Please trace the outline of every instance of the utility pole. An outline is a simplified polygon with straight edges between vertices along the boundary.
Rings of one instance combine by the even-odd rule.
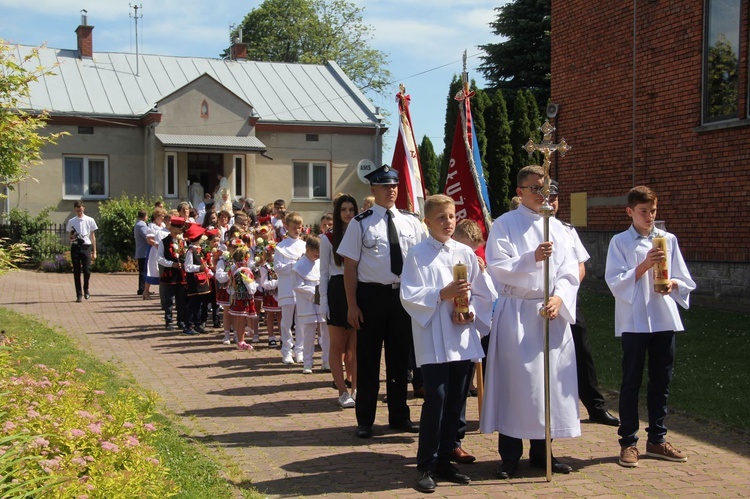
[[[134,9],[134,14],[129,14],[129,17],[135,20],[135,29],[136,67],[136,76],[139,76],[139,59],[138,36],[138,19],[143,18],[143,14],[138,15],[138,10],[143,8],[142,5],[135,5],[129,4],[129,8]]]

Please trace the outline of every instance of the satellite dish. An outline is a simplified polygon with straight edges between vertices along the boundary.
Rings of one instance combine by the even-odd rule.
[[[368,185],[370,184],[368,180],[364,177],[377,169],[376,165],[371,160],[367,159],[363,159],[358,162],[357,169],[357,174],[360,180],[364,183]]]

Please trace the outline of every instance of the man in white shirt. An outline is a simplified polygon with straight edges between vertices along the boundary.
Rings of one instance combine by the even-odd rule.
[[[66,231],[69,235],[71,243],[71,259],[74,272],[74,278],[76,293],[76,302],[82,302],[82,295],[87,301],[90,297],[89,288],[92,261],[97,258],[95,230],[99,229],[94,219],[84,214],[85,208],[82,200],[77,200],[74,204],[75,216],[68,220],[66,227]],[[83,274],[83,287],[81,283],[81,274]]]

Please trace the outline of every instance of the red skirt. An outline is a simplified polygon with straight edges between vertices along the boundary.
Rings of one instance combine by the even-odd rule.
[[[257,315],[254,297],[246,300],[234,300],[229,309],[229,315],[233,316],[256,317]]]
[[[224,307],[230,307],[230,297],[227,288],[222,288],[217,286],[216,295],[216,303]]]
[[[263,298],[263,310],[270,312],[277,312],[282,311],[277,301],[275,292],[265,292]]]

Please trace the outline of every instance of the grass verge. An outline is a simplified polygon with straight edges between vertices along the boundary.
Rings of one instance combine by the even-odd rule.
[[[670,387],[669,406],[681,413],[744,431],[750,430],[750,398],[744,395],[750,392],[750,377],[748,373],[746,353],[750,337],[750,315],[704,307],[693,306],[688,310],[680,310],[686,332],[677,333],[674,377]],[[619,391],[621,379],[621,348],[619,339],[614,337],[614,299],[611,295],[582,288],[579,296],[587,324],[589,337],[600,386],[605,389]],[[644,401],[647,378],[645,372],[641,395]]]
[[[32,319],[0,307],[0,321],[6,336],[18,345],[26,345],[16,369],[21,373],[37,363],[57,369],[64,369],[73,366],[85,370],[84,379],[93,383],[111,397],[117,397],[121,390],[128,388],[142,390],[132,380],[125,377],[111,364],[103,363],[91,355],[77,348],[73,341],[62,332]],[[162,427],[156,445],[162,462],[169,468],[169,478],[179,485],[180,493],[175,497],[195,499],[212,499],[245,497],[250,498],[263,497],[251,489],[241,490],[231,485],[225,477],[236,474],[238,470],[226,470],[208,457],[203,447],[184,438],[185,431],[167,416],[156,414],[152,419]]]

